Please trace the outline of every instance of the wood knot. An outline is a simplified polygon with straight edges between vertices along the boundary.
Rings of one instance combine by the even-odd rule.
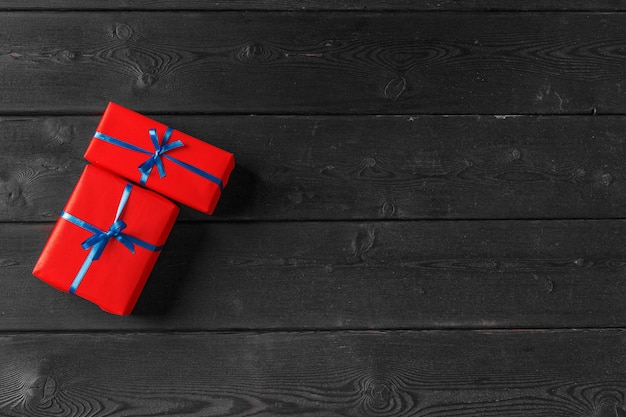
[[[158,77],[155,74],[143,72],[139,76],[137,80],[137,86],[140,87],[147,88],[153,85],[158,81]]]
[[[595,400],[593,417],[626,417],[626,411],[624,405],[623,392],[615,391],[611,389],[607,389],[599,392],[595,396]]]
[[[609,173],[604,173],[599,176],[599,182],[603,185],[607,187],[609,187],[613,182],[613,178],[611,174]]]
[[[131,38],[133,34],[133,30],[132,29],[128,24],[122,23],[117,23],[114,28],[113,32],[115,36],[116,37],[121,40],[125,41]]]
[[[382,217],[384,217],[388,218],[393,216],[395,212],[395,207],[391,202],[387,201],[385,201],[382,206],[381,209],[381,213]]]
[[[258,61],[269,61],[274,54],[271,49],[261,43],[255,42],[251,42],[241,47],[238,51],[236,55],[238,60],[243,62]]]
[[[49,118],[44,121],[44,128],[48,141],[48,146],[61,146],[70,143],[76,135],[76,128],[69,122],[61,118]]]
[[[417,403],[416,398],[406,393],[402,393],[392,381],[386,380],[377,380],[373,378],[366,378],[363,382],[362,388],[363,398],[360,405],[359,415],[391,416],[407,414],[407,410],[414,409]]]
[[[351,264],[363,262],[366,258],[366,254],[373,247],[375,240],[375,232],[372,226],[361,227],[357,233],[351,243],[352,252],[351,256],[347,258],[347,262]]]
[[[387,384],[383,383],[373,383],[370,389],[370,397],[375,403],[382,404],[386,404],[390,401],[392,393],[391,388]]]
[[[376,165],[376,161],[374,158],[368,157],[363,159],[363,166],[366,168],[370,168],[375,166]]]
[[[544,282],[544,285],[547,293],[551,293],[554,289],[554,284],[552,280],[548,277]]]
[[[594,415],[598,417],[626,417],[626,411],[621,405],[614,403],[610,404],[604,404],[599,407]]]
[[[520,150],[518,149],[513,149],[511,153],[512,159],[515,160],[519,159],[521,156]]]
[[[68,50],[61,50],[63,51],[59,51],[56,55],[56,60],[59,62],[67,62],[72,61],[76,59],[76,55],[75,53]]]
[[[0,202],[1,204],[3,199],[6,206],[14,206],[18,204],[18,202],[22,201],[22,190],[19,184],[15,178],[11,178],[7,181],[3,182],[0,181],[0,196],[5,196]]]
[[[262,55],[262,48],[260,44],[255,43],[251,43],[246,45],[241,48],[240,55],[242,58],[251,59],[258,55]]]
[[[35,382],[30,385],[30,393],[31,399],[35,402],[39,404],[44,404],[50,402],[53,398],[57,391],[57,384],[55,379],[47,376],[43,376],[36,379]]]
[[[335,173],[336,173],[336,166],[330,164],[323,167],[319,170],[320,175],[323,175],[330,176]]]
[[[396,175],[396,173],[385,168],[384,164],[378,163],[380,162],[372,157],[366,157],[359,161],[358,170],[358,177],[382,179],[387,178],[394,178]]]
[[[406,89],[407,85],[407,80],[403,77],[396,77],[388,82],[385,87],[383,93],[386,98],[390,100],[395,101],[399,99],[399,98]]]

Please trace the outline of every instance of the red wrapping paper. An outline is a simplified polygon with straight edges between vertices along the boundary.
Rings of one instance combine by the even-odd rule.
[[[207,214],[212,214],[221,194],[220,186],[163,157],[162,160],[166,175],[161,178],[156,166],[152,170],[144,186],[174,200]],[[97,132],[116,138],[148,151],[154,151],[154,146],[150,139],[149,130],[155,128],[160,139],[164,136],[167,126],[152,119],[113,103],[109,103],[97,128]],[[168,151],[166,155],[177,159],[219,178],[222,182],[222,186],[226,186],[231,172],[234,167],[234,158],[232,154],[174,129],[169,143],[181,140],[185,146]],[[151,157],[144,153],[126,149],[93,137],[84,157],[90,162],[107,169],[138,184],[142,176],[138,167]]]
[[[135,245],[134,254],[115,239],[110,239],[99,259],[93,261],[77,289],[75,294],[96,304],[104,311],[120,315],[130,314],[160,253]],[[92,233],[60,217],[57,222],[32,273],[40,279],[58,289],[67,292],[90,251],[80,246]],[[87,166],[74,189],[64,211],[104,231],[108,230],[115,217],[118,206],[127,181],[95,166]],[[157,246],[163,246],[179,212],[178,207],[164,197],[135,185],[131,190],[128,200],[120,218],[128,225],[122,232]]]

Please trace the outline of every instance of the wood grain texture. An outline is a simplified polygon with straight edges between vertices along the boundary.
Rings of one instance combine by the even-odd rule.
[[[176,334],[164,335],[66,334],[48,335],[22,334],[0,337],[0,413],[6,417],[45,416],[227,416],[450,416],[587,417],[620,417],[626,413],[625,335],[623,330],[578,331],[549,332],[392,332],[229,334]]]
[[[8,223],[0,225],[0,285],[4,291],[0,301],[0,330],[123,330],[312,329],[494,328],[511,327],[619,327],[626,323],[624,275],[626,267],[626,221],[467,221],[405,222],[348,222],[177,223],[132,316],[124,318],[109,315],[88,302],[56,290],[31,276],[31,271],[52,226]]]
[[[27,2],[20,0],[1,0],[0,10],[167,10],[230,10],[237,11],[254,10],[311,11],[328,10],[347,11],[351,10],[362,11],[424,11],[428,10],[459,11],[547,11],[626,11],[626,3],[622,0],[527,0],[516,2],[504,2],[500,0],[342,0],[325,1],[319,0],[295,0],[291,1],[253,0],[210,1],[204,0],[179,0],[175,2],[164,0],[57,0],[52,1],[40,0],[31,0]]]
[[[234,153],[237,166],[218,206],[215,219],[224,220],[425,219],[554,218],[621,218],[626,204],[626,150],[623,133],[626,129],[626,118],[617,116],[535,117],[346,116],[284,117],[256,116],[161,116],[156,119]],[[58,216],[85,164],[82,155],[97,125],[98,117],[7,117],[0,120],[0,221],[50,221]],[[180,219],[207,220],[206,216],[185,209]]]
[[[144,112],[309,114],[314,113],[353,114],[560,114],[625,113],[626,97],[622,90],[626,65],[624,54],[626,15],[619,13],[564,13],[556,16],[542,13],[374,13],[186,12],[182,13],[118,12],[5,12],[0,15],[0,70],[2,74],[0,114],[46,113],[98,113],[110,99]]]

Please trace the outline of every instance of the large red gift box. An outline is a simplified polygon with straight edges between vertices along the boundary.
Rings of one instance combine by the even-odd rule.
[[[88,165],[80,178],[50,236],[34,269],[33,274],[59,290],[73,293],[98,305],[101,309],[114,314],[123,315],[130,314],[139,296],[177,217],[179,210],[175,204],[160,195],[135,185],[98,167]]]
[[[85,158],[92,163],[105,168],[123,177],[160,193],[170,198],[207,214],[212,214],[223,189],[234,166],[234,158],[232,154],[114,103],[109,103],[85,154]]]

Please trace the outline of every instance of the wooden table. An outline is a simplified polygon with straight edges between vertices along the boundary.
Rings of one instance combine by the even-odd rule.
[[[0,410],[1,416],[582,416],[626,416],[626,223],[623,216],[626,205],[626,0],[498,2],[494,0],[382,1],[153,1],[2,0],[0,4]],[[86,161],[81,157],[108,101],[120,103],[234,153],[238,163],[213,218],[184,209],[132,316],[116,317],[79,298],[55,290],[31,276],[31,270]]]

